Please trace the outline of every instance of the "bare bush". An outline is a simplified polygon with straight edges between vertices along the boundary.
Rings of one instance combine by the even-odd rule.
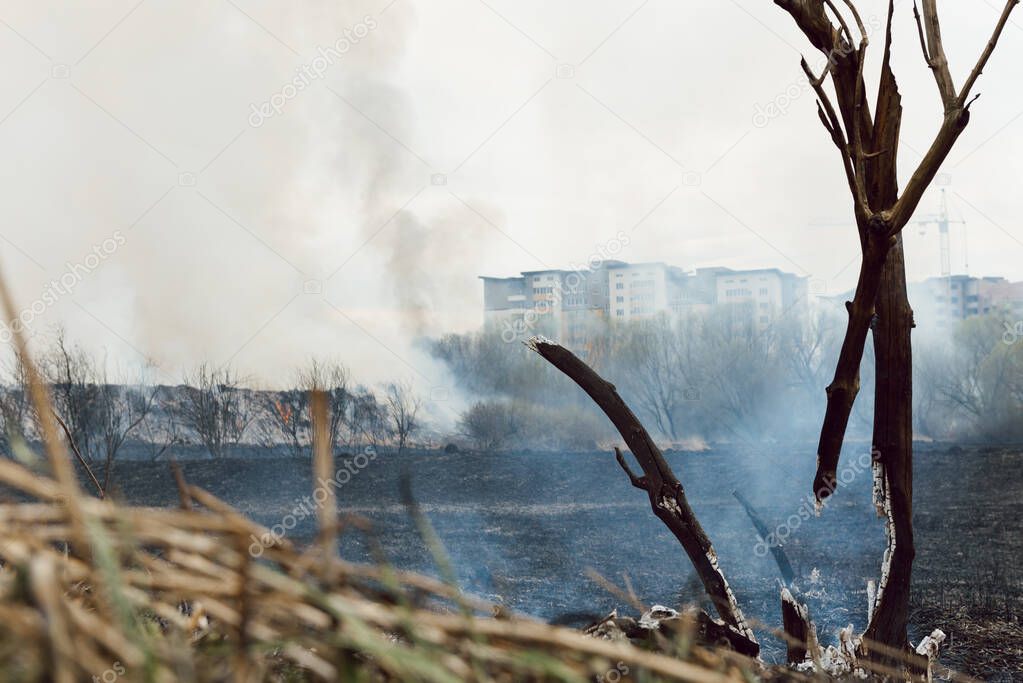
[[[40,356],[39,365],[45,381],[50,385],[54,410],[66,425],[70,436],[83,456],[94,463],[102,452],[102,414],[100,385],[102,376],[93,357],[79,345],[68,342],[64,329],[58,329],[51,344]]]
[[[481,401],[472,405],[461,417],[458,424],[459,431],[470,440],[475,448],[482,451],[495,451],[506,447],[519,430],[520,422],[516,413],[511,406],[501,402]]]
[[[19,442],[26,442],[31,438],[35,419],[34,411],[28,388],[28,378],[25,371],[25,367],[16,353],[13,361],[6,367],[4,386],[0,387],[0,445],[5,453],[10,452],[12,444]]]
[[[189,430],[208,451],[212,457],[222,457],[227,447],[235,445],[241,441],[251,421],[251,413],[240,387],[240,380],[229,367],[219,368],[203,363],[185,377],[185,384],[172,410],[185,428]]]
[[[329,414],[326,425],[326,434],[332,452],[339,442],[351,399],[349,388],[349,371],[341,362],[334,360],[322,360],[312,359],[305,369],[299,371],[298,386],[307,394],[311,392],[322,392],[326,397]]]
[[[360,385],[353,390],[348,404],[343,423],[347,433],[345,441],[349,450],[360,444],[370,445],[376,447],[388,440],[392,432],[389,420],[389,410],[387,405],[380,402],[371,390]]]
[[[419,416],[422,406],[422,401],[414,392],[411,383],[404,382],[392,383],[386,385],[385,398],[388,414],[399,454],[403,452],[409,441],[423,426]]]
[[[141,382],[134,385],[122,385],[105,382],[99,386],[98,405],[100,438],[104,459],[103,490],[108,490],[113,462],[124,444],[148,417],[154,405],[158,388],[146,386]]]
[[[352,398],[348,385],[349,372],[343,364],[337,361],[325,361],[314,359],[296,374],[296,388],[278,392],[268,392],[261,402],[262,410],[260,425],[264,443],[270,447],[285,442],[296,457],[306,453],[312,444],[312,423],[310,411],[310,392],[319,391],[326,396],[329,415],[326,426],[326,433],[332,453],[340,441]]]

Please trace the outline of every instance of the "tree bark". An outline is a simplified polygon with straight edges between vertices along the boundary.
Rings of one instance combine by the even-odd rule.
[[[787,651],[787,661],[791,664],[801,664],[809,657],[815,661],[819,660],[819,652],[816,629],[809,616],[808,607],[796,599],[788,588],[782,588],[781,597],[783,629],[788,639],[786,643]]]
[[[620,451],[616,451],[618,461],[634,486],[647,492],[652,511],[667,527],[683,547],[721,619],[759,650],[754,634],[748,625],[721,570],[712,544],[687,501],[683,487],[665,460],[661,452],[633,412],[620,397],[614,385],[606,381],[570,351],[556,343],[539,337],[535,337],[526,342],[529,347],[571,379],[590,396],[613,423],[644,472],[641,478],[632,473]]]
[[[900,238],[890,251],[882,275],[881,291],[877,301],[873,333],[876,378],[873,439],[874,449],[875,503],[886,520],[887,547],[884,555],[878,593],[861,649],[868,658],[900,665],[905,663],[905,657],[896,663],[890,653],[891,648],[909,652],[907,630],[912,566],[915,555],[912,519],[913,475],[912,464],[912,365],[911,332],[914,325],[913,314],[907,297],[903,246]],[[883,644],[883,648],[871,649],[871,643]]]

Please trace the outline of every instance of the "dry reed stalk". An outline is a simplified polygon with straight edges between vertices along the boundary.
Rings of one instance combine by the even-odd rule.
[[[329,432],[330,410],[326,393],[321,390],[310,391],[310,404],[313,428],[313,499],[317,506],[317,517],[319,524],[319,545],[324,558],[323,573],[328,570],[331,559],[338,555],[337,532],[337,501],[334,487],[321,483],[333,481],[335,474],[334,460]],[[316,492],[322,492],[322,501],[316,497]]]

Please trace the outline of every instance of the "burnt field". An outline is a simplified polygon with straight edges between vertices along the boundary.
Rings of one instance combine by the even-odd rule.
[[[341,551],[348,559],[373,561],[382,557],[400,567],[437,574],[435,564],[401,501],[399,481],[407,473],[417,502],[438,531],[464,589],[543,619],[574,624],[627,605],[586,576],[590,567],[618,586],[629,584],[643,602],[670,605],[701,600],[701,589],[680,547],[650,512],[645,494],[632,488],[609,454],[484,454],[427,452],[400,456],[385,454],[349,466],[355,473],[337,490],[341,509],[370,521],[372,529],[345,533]],[[719,554],[725,572],[746,614],[758,623],[766,659],[783,661],[783,645],[766,631],[780,624],[776,567],[731,491],[741,490],[772,529],[776,527],[806,593],[823,642],[833,643],[837,629],[851,623],[860,631],[866,623],[866,581],[877,578],[884,541],[883,527],[870,502],[871,478],[866,447],[849,444],[840,469],[841,487],[819,519],[808,514],[807,494],[813,470],[812,445],[667,454]],[[916,559],[910,636],[914,641],[938,627],[951,636],[942,661],[957,670],[990,680],[1019,680],[1023,675],[1023,631],[1017,618],[1023,605],[1023,538],[1023,448],[918,445],[915,480]],[[316,525],[312,516],[293,524],[288,516],[312,490],[309,460],[290,458],[190,460],[181,464],[189,482],[210,490],[268,527],[287,524],[288,539],[301,543],[313,537]],[[116,495],[138,505],[176,506],[177,494],[167,464],[125,460],[115,468]]]

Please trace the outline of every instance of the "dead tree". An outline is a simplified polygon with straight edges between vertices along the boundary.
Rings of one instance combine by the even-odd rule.
[[[326,435],[331,453],[338,444],[347,411],[353,395],[349,390],[349,369],[339,361],[314,359],[298,374],[298,388],[307,394],[311,392],[321,392],[325,395],[328,405],[328,420],[326,424]]]
[[[535,337],[526,342],[529,347],[576,383],[608,417],[622,437],[643,471],[643,476],[636,476],[629,467],[620,450],[616,449],[617,460],[633,486],[646,492],[653,512],[673,534],[686,552],[719,616],[738,638],[731,639],[744,643],[735,649],[755,654],[759,649],[756,639],[741,611],[720,567],[712,544],[688,503],[683,487],[665,460],[661,452],[633,412],[620,397],[614,385],[605,380],[567,349],[546,339]]]
[[[113,463],[124,444],[147,418],[153,408],[159,388],[146,386],[141,382],[135,386],[112,384],[105,380],[100,386],[98,396],[100,427],[100,439],[104,457],[103,491],[109,490]]]
[[[305,453],[313,441],[313,427],[310,398],[313,392],[322,392],[328,402],[329,421],[326,426],[325,436],[331,453],[336,448],[352,396],[348,388],[349,370],[339,362],[314,359],[297,373],[295,388],[277,392],[266,392],[262,400],[260,426],[268,446],[274,446],[283,441],[297,458]]]
[[[186,384],[180,388],[180,394],[171,406],[174,417],[191,430],[212,456],[216,458],[224,455],[227,447],[239,443],[252,419],[238,378],[230,368],[219,369],[202,363],[194,372],[185,378]]]
[[[422,405],[421,399],[416,395],[410,383],[391,383],[386,386],[385,399],[387,410],[394,436],[396,440],[399,454],[403,452],[411,437],[422,428],[422,422],[419,416]]]
[[[827,65],[818,77],[805,60],[800,63],[818,98],[818,116],[838,149],[852,197],[863,259],[853,300],[847,303],[849,320],[833,380],[827,389],[827,407],[818,445],[818,467],[812,489],[819,500],[835,491],[837,465],[848,421],[859,386],[859,370],[868,331],[873,325],[876,367],[874,439],[879,506],[887,518],[888,543],[878,595],[863,642],[878,642],[885,649],[906,650],[910,575],[914,553],[912,530],[912,400],[910,335],[914,318],[907,299],[901,232],[970,119],[971,91],[991,56],[1010,15],[1020,0],[1007,0],[990,40],[962,87],[956,90],[944,51],[936,0],[922,0],[922,13],[913,5],[925,61],[934,76],[944,109],[941,127],[923,158],[900,194],[897,177],[897,155],[902,115],[901,97],[891,66],[893,0],[889,4],[879,85],[873,113],[863,74],[869,35],[853,0],[836,3],[831,0],[773,0],[789,14],[814,47],[827,58]],[[837,108],[824,86],[829,75]]]
[[[102,419],[100,402],[101,374],[94,357],[79,345],[69,342],[64,329],[58,329],[51,345],[43,354],[39,364],[43,374],[50,387],[54,410],[62,419],[68,430],[69,437],[76,445],[83,457],[94,463],[98,460],[101,452]]]

